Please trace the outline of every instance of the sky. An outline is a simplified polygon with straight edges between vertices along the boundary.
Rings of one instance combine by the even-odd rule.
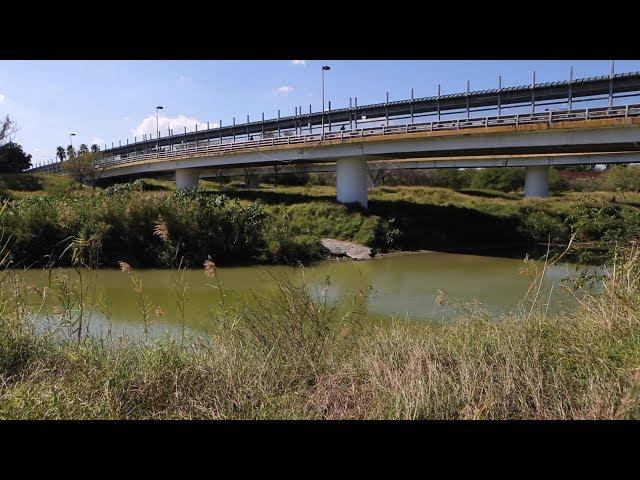
[[[408,98],[413,87],[415,97],[436,95],[440,83],[442,94],[464,92],[469,79],[472,90],[496,88],[501,74],[503,87],[529,84],[534,70],[537,82],[566,80],[573,65],[575,78],[610,74],[610,60],[436,61],[261,60],[257,61],[162,61],[0,61],[0,116],[8,115],[19,125],[14,140],[33,156],[33,163],[53,160],[57,145],[68,146],[70,133],[75,133],[73,145],[98,143],[101,147],[156,131],[155,106],[162,105],[159,130],[192,131],[196,125],[215,127],[221,119],[224,125],[231,125],[234,115],[237,123],[245,123],[247,114],[253,120],[276,117],[279,108],[282,116],[293,115],[295,106],[308,113],[310,103],[314,112],[322,109],[321,65],[331,65],[325,77],[325,101],[332,101],[332,109],[349,106],[349,97],[357,96],[359,105],[384,102],[387,90],[391,101]],[[615,73],[640,71],[640,60],[615,60]]]

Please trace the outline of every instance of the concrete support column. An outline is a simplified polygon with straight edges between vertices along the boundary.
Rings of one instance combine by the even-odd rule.
[[[547,197],[549,192],[549,166],[532,166],[530,167],[525,167],[525,198],[536,197]]]
[[[356,157],[346,158],[337,160],[336,167],[337,201],[341,203],[348,204],[357,203],[365,209],[367,208],[367,198],[368,176],[366,163],[363,159]]]
[[[176,185],[176,189],[184,188],[192,190],[197,188],[199,179],[199,174],[197,169],[191,168],[185,168],[181,169],[177,169],[175,172]]]

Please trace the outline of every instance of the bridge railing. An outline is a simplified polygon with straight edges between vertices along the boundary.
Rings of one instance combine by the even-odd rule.
[[[214,144],[208,139],[204,145],[199,142],[172,145],[168,148],[154,149],[131,153],[120,156],[103,159],[104,163],[112,166],[153,160],[229,154],[264,147],[316,144],[329,140],[349,141],[366,137],[453,130],[486,128],[496,126],[515,126],[531,124],[550,124],[575,121],[601,119],[635,117],[640,116],[640,104],[570,110],[560,110],[535,113],[504,115],[491,117],[460,119],[396,125],[386,125],[331,132],[293,136],[285,136],[233,142],[220,141]],[[32,171],[60,171],[60,163],[34,169]]]
[[[524,114],[506,115],[491,117],[449,120],[399,125],[387,125],[330,132],[292,136],[265,138],[245,141],[212,143],[208,141],[204,146],[197,143],[172,145],[169,149],[151,150],[131,153],[109,160],[110,164],[114,165],[151,160],[210,155],[223,155],[263,147],[274,147],[288,145],[300,145],[331,140],[341,140],[346,141],[370,136],[408,134],[418,132],[468,129],[500,126],[553,123],[573,121],[640,116],[640,104],[576,110],[562,110]]]

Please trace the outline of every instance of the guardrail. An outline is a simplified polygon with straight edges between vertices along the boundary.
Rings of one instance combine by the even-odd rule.
[[[533,124],[551,124],[563,122],[603,119],[636,117],[640,116],[640,104],[575,110],[560,110],[538,113],[507,115],[479,118],[460,119],[398,125],[371,127],[325,133],[275,137],[233,142],[224,142],[212,143],[208,139],[206,145],[198,145],[204,141],[173,145],[167,148],[146,150],[141,152],[135,152],[116,157],[102,159],[106,168],[141,161],[230,154],[262,147],[275,147],[287,145],[298,145],[317,144],[327,140],[349,141],[365,137],[454,130],[487,128],[494,126],[515,126]],[[60,171],[60,162],[31,170],[54,172]]]

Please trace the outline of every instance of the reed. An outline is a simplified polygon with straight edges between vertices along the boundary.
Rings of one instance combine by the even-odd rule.
[[[110,341],[84,334],[80,343],[75,335],[57,335],[36,331],[33,319],[42,290],[35,292],[12,275],[2,275],[0,306],[0,418],[65,418],[150,419],[167,418],[394,419],[585,419],[640,418],[640,251],[634,243],[617,249],[597,294],[570,287],[578,303],[574,311],[550,315],[537,287],[542,270],[523,263],[523,274],[531,275],[532,286],[521,307],[498,317],[490,315],[481,305],[462,303],[441,294],[438,301],[458,310],[459,319],[453,322],[417,324],[391,319],[383,326],[361,321],[361,296],[347,312],[337,310],[326,298],[326,287],[312,292],[305,283],[274,274],[272,280],[279,285],[275,296],[258,298],[254,307],[220,308],[216,313],[214,332],[202,338],[185,331],[180,338],[120,338]],[[80,296],[67,280],[66,290],[59,286],[56,301],[62,312],[59,319],[73,318]],[[210,259],[203,282],[215,278],[223,285]],[[142,313],[150,318],[154,309],[143,303]],[[557,260],[548,255],[547,266]]]

